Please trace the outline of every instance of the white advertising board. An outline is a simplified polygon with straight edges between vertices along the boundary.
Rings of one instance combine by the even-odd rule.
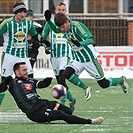
[[[108,47],[110,46],[104,47],[106,46],[102,46],[100,47],[96,47],[96,48],[99,52],[98,60],[99,60],[102,66],[105,73],[105,77],[119,77],[123,75],[124,75],[128,78],[133,78],[133,47],[131,46],[116,46]],[[39,49],[39,53],[37,61],[34,67],[34,74],[35,78],[44,78],[48,76],[54,76],[54,75],[50,61],[49,55],[46,55],[43,47],[40,47]],[[91,78],[87,72],[85,71],[84,70],[80,76],[80,78]],[[2,52],[2,47],[0,47],[0,57]]]

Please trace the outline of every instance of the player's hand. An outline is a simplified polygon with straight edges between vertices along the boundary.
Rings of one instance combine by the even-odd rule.
[[[7,86],[12,80],[12,76],[9,76],[5,78],[4,81]]]
[[[50,21],[51,17],[51,11],[50,10],[46,10],[44,13],[44,14],[46,21]]]
[[[48,47],[50,47],[50,42],[45,39],[41,38],[41,43],[47,44],[45,45]]]
[[[50,54],[51,52],[51,47],[45,47],[45,52],[46,54]]]
[[[80,43],[78,41],[71,38],[71,41],[78,47],[80,47]]]

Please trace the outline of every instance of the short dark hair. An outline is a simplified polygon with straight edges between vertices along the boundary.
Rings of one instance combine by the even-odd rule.
[[[27,63],[23,62],[18,62],[14,65],[13,70],[15,74],[15,71],[19,69],[20,67],[20,65],[25,65]]]
[[[56,14],[54,20],[54,21],[57,26],[60,26],[67,22],[68,19],[66,15],[62,13],[60,13],[60,12]]]

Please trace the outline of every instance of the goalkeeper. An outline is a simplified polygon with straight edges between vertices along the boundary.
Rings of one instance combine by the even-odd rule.
[[[62,13],[57,13],[55,16],[54,20],[55,24],[50,20],[51,18],[51,14],[50,10],[46,10],[45,13],[45,17],[48,23],[52,30],[56,32],[56,33],[59,32],[65,33],[64,34],[70,43],[72,48],[72,57],[73,57],[71,62],[66,68],[64,72],[65,77],[72,83],[84,89],[85,91],[85,96],[86,100],[89,100],[91,97],[91,88],[83,83],[79,78],[78,76],[80,75],[83,70],[86,70],[90,75],[91,76],[95,78],[100,87],[104,88],[108,88],[110,86],[114,86],[121,85],[122,89],[125,92],[123,93],[128,93],[129,87],[125,76],[123,76],[116,78],[111,78],[107,79],[104,77],[104,73],[102,68],[97,58],[98,54],[98,53],[94,45],[93,37],[89,29],[82,23],[77,21],[73,21],[69,19],[68,19],[66,15]]]
[[[49,122],[57,120],[63,120],[68,123],[71,124],[101,124],[103,121],[103,117],[99,117],[94,119],[86,119],[78,117],[72,114],[73,111],[68,107],[58,103],[59,102],[54,101],[50,101],[46,99],[41,99],[41,98],[37,93],[36,88],[43,88],[49,86],[52,80],[52,78],[47,78],[42,81],[39,81],[32,78],[28,78],[28,69],[25,62],[19,62],[15,64],[13,68],[15,75],[15,79],[11,79],[13,78],[10,76],[9,76],[2,81],[0,85],[0,92],[6,91],[8,89],[11,95],[12,95],[18,106],[26,115],[31,121],[43,123],[41,122]]]

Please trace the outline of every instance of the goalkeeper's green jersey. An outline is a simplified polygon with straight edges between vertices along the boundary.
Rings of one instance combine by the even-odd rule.
[[[28,56],[28,50],[27,35],[30,34],[31,36],[35,36],[37,33],[35,28],[32,22],[28,19],[24,18],[22,22],[17,22],[14,17],[10,17],[12,18],[9,18],[3,21],[0,25],[0,37],[2,34],[4,38],[3,49],[4,52],[12,55],[15,56],[23,58],[27,58]]]
[[[50,35],[49,38],[50,43],[51,47],[50,45],[51,49],[51,58],[54,57],[70,57],[71,55],[71,49],[70,45],[67,40],[65,35],[62,33],[56,33],[50,29],[49,25],[47,24],[49,23],[46,23],[42,34],[42,36],[45,40],[48,36],[49,35]]]
[[[94,43],[93,38],[92,40],[92,35],[90,31],[83,23],[76,21],[69,20],[70,22],[70,27],[68,31],[64,33],[64,37],[65,35],[70,44],[72,49],[72,59],[80,62],[88,62],[92,59],[94,59],[97,55],[98,54],[97,51],[93,51],[92,52],[91,47]],[[50,27],[53,31],[57,33],[62,31],[50,20],[49,22],[48,20],[48,23]],[[81,46],[79,47],[78,47],[74,44],[73,43],[71,40],[71,38],[78,41],[79,42]]]

